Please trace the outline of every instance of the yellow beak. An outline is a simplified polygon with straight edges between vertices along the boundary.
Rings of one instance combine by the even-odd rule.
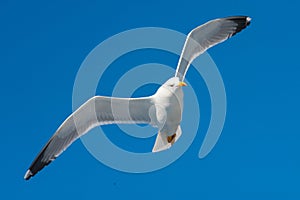
[[[184,82],[179,82],[179,84],[177,85],[182,86],[186,86],[188,85]]]

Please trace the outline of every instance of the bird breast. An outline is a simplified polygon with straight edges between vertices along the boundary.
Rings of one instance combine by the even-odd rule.
[[[181,88],[177,88],[175,91],[171,91],[166,88],[161,87],[158,91],[154,98],[155,104],[156,115],[156,119],[158,123],[158,127],[161,129],[170,129],[167,127],[176,127],[180,124],[183,107],[183,93]]]

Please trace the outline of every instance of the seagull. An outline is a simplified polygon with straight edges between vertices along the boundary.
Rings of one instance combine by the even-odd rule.
[[[28,180],[37,173],[54,160],[72,144],[77,139],[87,133],[92,129],[100,125],[113,124],[149,124],[157,128],[158,132],[152,152],[158,152],[168,149],[180,138],[181,134],[180,121],[181,123],[183,108],[183,92],[182,87],[187,85],[184,81],[185,76],[192,61],[204,52],[209,48],[228,39],[245,28],[250,24],[251,18],[247,16],[235,16],[212,20],[192,30],[187,36],[177,67],[175,75],[168,80],[151,96],[138,98],[121,98],[101,96],[94,96],[82,105],[65,120],[36,157],[25,174],[24,179]]]

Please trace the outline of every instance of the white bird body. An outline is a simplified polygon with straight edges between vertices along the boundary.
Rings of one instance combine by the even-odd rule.
[[[155,108],[155,116],[154,120],[156,123],[154,126],[158,127],[159,130],[152,152],[158,152],[169,148],[178,140],[181,135],[180,123],[182,118],[183,106],[183,92],[181,87],[187,85],[184,83],[179,81],[179,77],[174,77],[170,79],[158,89],[155,95],[153,95],[153,99]]]
[[[226,40],[248,26],[251,19],[246,16],[237,16],[218,19],[210,21],[192,30],[188,35],[177,66],[175,77],[171,78],[160,87],[154,95],[148,97],[136,98],[123,98],[96,96],[91,98],[67,118],[57,130],[34,160],[23,178],[28,180],[56,158],[78,138],[85,134],[93,128],[100,125],[122,123],[147,123],[158,128],[158,134],[152,151],[155,152],[161,151],[169,148],[178,140],[181,135],[180,123],[182,118],[183,106],[183,92],[181,86],[186,85],[183,81],[187,71],[192,61],[209,48],[217,44]]]
[[[156,111],[156,118],[157,124],[156,124],[159,129],[159,131],[165,133],[169,136],[173,135],[176,131],[181,121],[183,108],[183,94],[181,86],[173,88],[169,87],[164,84],[158,90],[154,96],[153,100],[155,105]],[[176,78],[172,78],[167,81],[168,83],[170,80],[174,80]]]

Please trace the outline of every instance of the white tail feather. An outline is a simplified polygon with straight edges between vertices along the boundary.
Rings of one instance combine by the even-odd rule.
[[[169,137],[164,133],[159,132],[156,138],[156,140],[154,146],[152,150],[152,152],[158,152],[168,149],[173,145],[167,141],[167,137]],[[175,142],[174,143],[179,139],[182,133],[181,131],[181,127],[179,125],[176,132]]]

